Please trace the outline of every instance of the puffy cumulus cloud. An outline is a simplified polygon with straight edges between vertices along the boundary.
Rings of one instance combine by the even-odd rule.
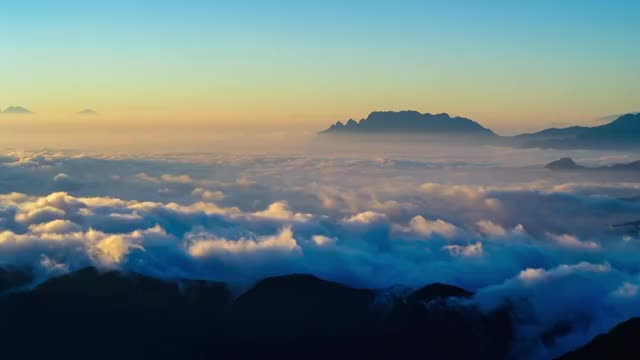
[[[115,235],[111,235],[97,242],[96,249],[99,250],[99,255],[102,261],[108,263],[117,263],[121,262],[121,261],[128,251],[130,246],[127,241],[123,236]]]
[[[505,229],[501,226],[487,220],[476,222],[476,226],[479,232],[482,234],[490,236],[504,236],[506,233]]]
[[[425,219],[423,216],[416,216],[410,220],[409,225],[408,224],[409,229],[418,234],[425,237],[430,237],[434,235],[440,235],[446,238],[453,238],[458,234],[460,230],[455,226],[444,221],[440,219],[433,221]]]
[[[580,241],[576,236],[567,234],[560,234],[562,235],[554,234],[547,234],[551,239],[560,245],[565,247],[574,248],[595,249],[599,249],[600,245],[593,241]]]
[[[42,207],[33,208],[27,207],[20,209],[19,213],[16,215],[15,220],[20,223],[24,224],[43,223],[41,222],[51,221],[63,218],[67,213],[62,209],[47,205]]]
[[[187,175],[180,175],[164,174],[160,177],[162,181],[172,183],[190,184],[194,181],[191,176]]]
[[[0,204],[7,205],[15,205],[20,202],[23,202],[30,198],[30,196],[22,193],[18,193],[14,192],[12,193],[4,194],[0,194]]]
[[[77,232],[81,230],[80,226],[68,220],[61,220],[59,219],[48,222],[38,224],[34,224],[29,226],[29,230],[34,233],[51,233],[60,234]]]
[[[315,244],[319,246],[329,246],[334,244],[338,241],[337,240],[336,238],[332,238],[322,235],[315,235],[311,238]]]
[[[17,150],[19,151],[12,151],[6,154],[5,155],[2,160],[3,165],[9,167],[21,167],[36,168],[51,167],[58,161],[74,155],[67,154],[60,152],[50,152],[46,151],[38,152],[32,152]]]
[[[209,201],[213,202],[223,200],[224,198],[224,193],[221,191],[212,191],[204,189],[205,188],[198,187],[191,192],[193,196],[201,198],[202,200]]]
[[[481,256],[483,253],[483,244],[480,242],[475,242],[477,243],[466,245],[448,245],[443,247],[443,251],[444,250],[448,251],[451,255],[456,256]]]
[[[233,254],[242,253],[251,253],[259,251],[281,251],[292,252],[300,249],[293,235],[291,228],[285,228],[278,235],[258,237],[257,239],[243,239],[231,240],[215,238],[213,239],[198,239],[198,235],[191,235],[190,239],[195,236],[188,248],[188,253],[197,258],[205,257],[218,254],[233,253]]]
[[[260,217],[276,219],[285,220],[292,220],[303,221],[307,220],[312,216],[309,214],[295,213],[290,210],[288,202],[284,201],[279,201],[269,205],[268,208],[262,211],[259,211],[254,214],[255,216]]]
[[[433,282],[444,282],[478,291],[474,301],[488,311],[506,305],[512,309],[517,326],[515,353],[520,357],[549,358],[584,342],[629,316],[640,315],[640,269],[637,260],[640,255],[640,241],[634,229],[614,228],[609,225],[638,220],[640,202],[634,200],[640,191],[637,179],[625,174],[554,174],[537,165],[551,159],[530,158],[530,152],[510,154],[529,160],[512,167],[499,162],[500,155],[489,148],[492,157],[472,160],[444,155],[428,161],[419,156],[370,154],[341,156],[206,154],[146,156],[13,152],[0,157],[0,183],[5,194],[0,194],[0,264],[28,265],[48,276],[71,271],[90,265],[145,273],[153,276],[249,282],[271,275],[306,272],[354,286],[381,288],[396,285],[419,286]]]
[[[63,182],[61,183],[72,181],[72,177],[64,173],[60,173],[55,176],[54,176],[53,180],[56,182]]]
[[[420,186],[421,190],[428,195],[436,197],[458,206],[465,207],[478,207],[483,208],[489,211],[498,211],[500,207],[500,202],[498,199],[491,197],[487,190],[482,187],[477,186],[459,185],[446,185],[434,183],[425,183]]]
[[[138,173],[135,177],[141,180],[156,183],[158,183],[162,180],[158,177],[155,177],[151,175],[144,173]]]
[[[347,223],[360,224],[369,224],[373,223],[386,222],[387,218],[384,214],[372,211],[368,211],[359,213],[349,217],[345,220]]]
[[[67,269],[71,270],[90,265],[112,267],[121,265],[125,257],[131,249],[144,250],[142,244],[146,242],[153,242],[154,236],[168,237],[162,228],[157,227],[120,234],[110,234],[91,229],[69,232],[77,229],[77,225],[76,224],[49,223],[31,227],[29,232],[21,234],[10,231],[4,231],[0,233],[0,261],[23,266],[36,264],[44,258],[48,264],[57,263],[56,269]],[[61,232],[57,230],[64,230],[68,232]]]

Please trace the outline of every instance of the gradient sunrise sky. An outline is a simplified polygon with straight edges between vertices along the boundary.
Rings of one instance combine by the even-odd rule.
[[[414,109],[423,112],[445,112],[473,118],[501,133],[507,133],[573,123],[584,123],[606,115],[640,111],[640,2],[575,0],[553,1],[282,1],[127,0],[93,1],[0,0],[1,77],[0,107],[19,105],[32,109],[40,117],[55,121],[88,107],[104,115],[95,121],[126,121],[178,123],[203,122],[218,126],[269,125],[317,130],[337,120],[365,117],[370,111]]]

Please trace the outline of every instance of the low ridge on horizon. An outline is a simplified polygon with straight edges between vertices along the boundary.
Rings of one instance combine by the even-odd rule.
[[[85,109],[83,110],[78,112],[77,115],[92,116],[94,116],[98,115],[98,112],[92,109]]]
[[[0,112],[1,114],[14,115],[28,115],[33,114],[33,112],[26,108],[21,106],[9,106],[9,107],[4,110],[5,111]]]

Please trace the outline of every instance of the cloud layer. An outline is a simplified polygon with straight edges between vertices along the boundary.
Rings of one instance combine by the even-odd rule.
[[[478,291],[475,300],[488,310],[508,304],[518,311],[518,351],[537,357],[551,356],[586,342],[590,337],[639,312],[640,267],[637,263],[640,247],[634,233],[611,230],[610,224],[639,219],[640,203],[623,199],[638,195],[640,184],[630,179],[589,178],[578,179],[521,167],[440,161],[436,164],[386,158],[346,157],[204,155],[140,156],[91,155],[46,152],[40,153],[8,153],[0,158],[0,182],[5,190],[0,197],[0,264],[30,267],[45,277],[89,266],[134,271],[165,278],[194,278],[226,281],[247,285],[266,276],[303,272],[352,285],[381,288],[397,285],[416,287],[433,282],[443,282]]]

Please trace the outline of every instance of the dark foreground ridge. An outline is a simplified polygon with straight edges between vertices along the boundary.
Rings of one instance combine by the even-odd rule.
[[[627,359],[631,360],[640,359],[640,347],[637,345],[640,340],[640,318],[633,318],[618,325],[607,334],[599,335],[587,345],[577,350],[571,352],[559,358],[559,360],[579,360],[612,359],[618,359],[622,360]]]
[[[226,358],[335,358],[356,357],[395,358],[408,356],[433,359],[504,359],[511,341],[511,323],[506,310],[486,315],[464,301],[471,293],[456,287],[435,283],[408,294],[353,288],[307,275],[292,275],[265,279],[237,298],[225,284],[202,281],[164,281],[140,275],[115,272],[102,273],[91,268],[49,280],[30,290],[4,292],[0,304],[0,347],[3,359],[96,359],[203,359]],[[25,283],[24,278],[10,283],[17,286]]]
[[[382,290],[357,289],[308,275],[292,275],[268,278],[238,296],[226,284],[206,281],[165,281],[133,273],[103,272],[89,268],[49,280],[33,288],[28,286],[34,279],[18,269],[0,269],[0,351],[2,359],[144,359],[282,358],[365,358],[490,359],[518,358],[511,347],[515,340],[511,309],[508,305],[492,313],[483,313],[469,300],[474,294],[458,287],[435,283],[411,292],[398,288]],[[632,319],[618,326],[608,334],[600,336],[584,347],[565,355],[560,359],[637,359],[639,352],[636,343],[640,338],[640,319]]]

